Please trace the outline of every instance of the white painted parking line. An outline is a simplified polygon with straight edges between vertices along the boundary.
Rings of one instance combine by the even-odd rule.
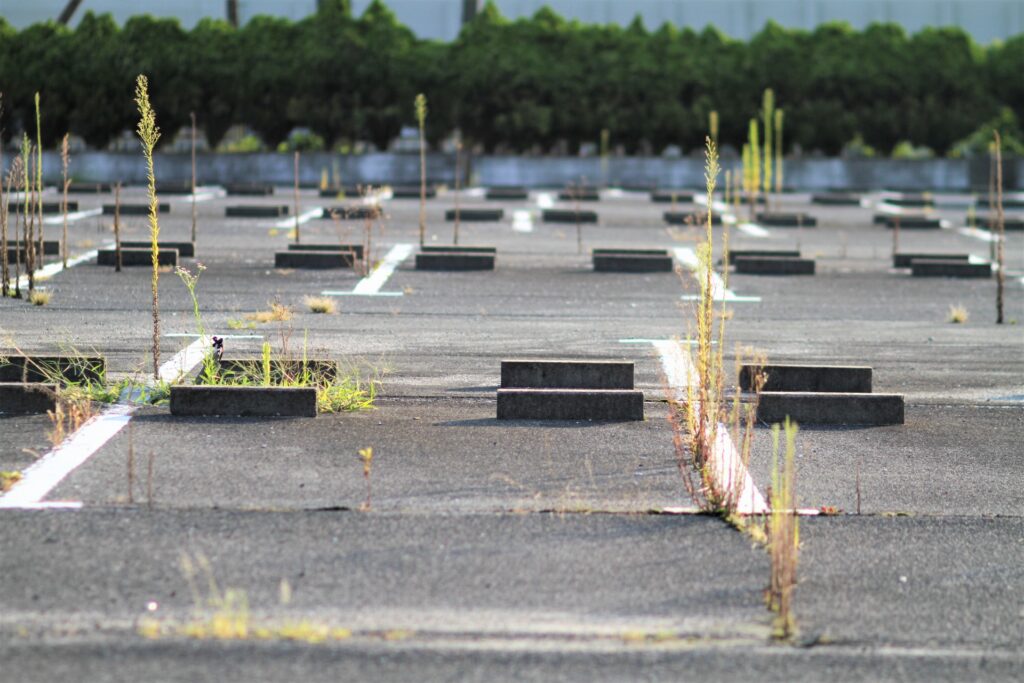
[[[238,335],[231,335],[216,335],[219,337],[225,339],[262,339],[263,335],[258,334]],[[164,337],[171,338],[193,338],[202,336],[195,333],[168,333],[163,335]]]
[[[298,218],[298,222],[300,225],[323,215],[323,207],[314,207],[314,208],[300,214]],[[296,221],[294,217],[279,221],[273,224],[273,227],[283,229],[293,227],[296,225]]]
[[[726,287],[724,281],[717,272],[712,271],[711,275],[712,283],[712,297],[714,301],[756,303],[761,301],[761,297],[751,296],[740,296]],[[675,247],[673,251],[675,259],[692,271],[695,278],[699,277],[700,262],[693,249],[686,247]],[[699,300],[699,295],[683,295],[682,299],[688,301]]]
[[[739,230],[751,236],[761,238],[766,238],[770,236],[770,232],[757,224],[749,222],[736,223],[736,226]]]
[[[536,203],[539,208],[544,209],[552,208],[554,204],[554,196],[552,193],[544,192],[539,192],[536,197]]]
[[[715,431],[715,443],[707,463],[709,475],[715,482],[715,486],[719,491],[734,492],[736,509],[739,514],[765,514],[770,510],[763,496],[756,486],[741,456],[732,442],[727,425],[719,423]],[[676,340],[652,340],[652,345],[658,351],[667,383],[676,400],[685,400],[689,386],[700,380],[688,353]]]
[[[222,198],[227,196],[226,190],[219,187],[197,187],[194,196],[196,202],[202,202],[209,201],[216,198]],[[191,203],[193,196],[192,194],[178,196],[172,196],[171,199],[178,202],[186,202]]]
[[[487,192],[486,188],[482,187],[473,187],[462,190],[466,197],[471,197],[476,198],[485,197]]]
[[[999,236],[991,232],[970,227],[962,227],[957,230],[960,234],[989,243],[999,241]]]
[[[380,292],[381,288],[399,265],[412,253],[414,245],[409,243],[402,243],[393,246],[384,259],[370,275],[361,279],[351,292],[332,290],[325,290],[320,293],[324,296],[402,296],[404,292]]]
[[[86,210],[73,212],[69,212],[67,218],[69,223],[78,221],[90,217],[96,216],[102,214],[102,208],[97,208]],[[44,218],[44,224],[52,225],[57,224],[63,224],[64,219],[63,215]]]
[[[514,231],[528,233],[533,231],[533,221],[529,210],[515,210],[513,213],[513,217],[512,226]]]
[[[118,403],[108,407],[85,423],[60,444],[46,454],[23,472],[23,478],[6,493],[0,496],[0,508],[40,508],[44,497],[71,473],[85,462],[128,424],[137,406],[127,403]],[[208,343],[208,338],[200,338],[173,356],[170,360],[160,366],[158,373],[162,380],[171,381],[188,372],[202,361],[204,351]]]

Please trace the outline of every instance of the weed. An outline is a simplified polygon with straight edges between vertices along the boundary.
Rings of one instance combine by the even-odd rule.
[[[7,299],[9,291],[9,270],[7,240],[8,216],[8,200],[10,189],[10,176],[8,176],[6,193],[3,186],[2,179],[0,177],[0,296]],[[4,145],[0,144],[0,170],[4,168],[3,149]],[[3,109],[2,91],[0,94],[0,121],[2,121]],[[0,140],[3,135],[3,129],[0,127]]]
[[[949,323],[960,324],[967,322],[969,314],[966,308],[959,304],[957,305],[950,305],[947,319]]]
[[[114,210],[114,220],[113,225],[115,240],[115,272],[121,272],[122,266],[122,258],[120,232],[120,198],[121,182],[115,183],[114,192],[115,203]]]
[[[461,156],[462,144],[460,139],[455,142],[455,167],[454,190],[454,211],[453,244],[458,245],[460,221],[460,176]]]
[[[774,113],[775,143],[775,190],[777,195],[781,194],[783,186],[783,137],[784,111],[781,109],[776,109]]]
[[[34,97],[36,128],[37,137],[36,140],[36,149],[37,157],[35,167],[35,189],[37,200],[36,206],[38,214],[38,254],[40,263],[43,257],[44,229],[42,199],[43,185],[42,176],[43,158],[41,132],[40,94],[37,90]]]
[[[424,94],[420,93],[415,97],[414,104],[419,129],[420,173],[420,196],[419,229],[420,246],[424,246],[425,240],[426,207],[425,209],[426,189],[425,135],[425,121],[427,114],[427,100]]]
[[[716,147],[718,146],[719,124],[719,114],[717,110],[712,110],[709,114],[709,129],[711,138]]]
[[[45,306],[50,302],[51,296],[51,292],[40,290],[34,290],[29,293],[28,301],[35,306]]]
[[[153,338],[152,342],[153,372],[154,379],[159,379],[159,341],[160,337],[159,322],[158,281],[159,277],[158,244],[159,231],[158,212],[158,203],[153,158],[153,152],[156,144],[160,137],[160,132],[156,124],[155,113],[151,106],[148,91],[148,81],[145,75],[140,74],[136,80],[135,100],[140,116],[137,130],[143,149],[147,171],[147,187],[149,202],[149,222],[151,243],[152,269],[151,287],[152,293]]]
[[[269,310],[265,311],[260,311],[246,315],[246,319],[258,323],[281,322],[290,320],[293,315],[291,308],[279,302],[268,302]]]
[[[363,465],[363,473],[366,486],[366,498],[360,509],[366,511],[370,511],[372,499],[371,478],[373,451],[373,447],[368,447],[359,450],[358,453]]]
[[[749,129],[748,133],[749,137],[750,157],[750,193],[748,197],[750,204],[750,220],[754,221],[755,210],[758,193],[761,185],[761,157],[759,141],[758,125],[756,119],[751,119],[749,123]]]
[[[23,478],[21,472],[17,471],[0,471],[0,492],[7,492],[17,483]]]
[[[306,296],[305,303],[310,312],[321,314],[333,314],[337,312],[337,307],[335,301],[329,297],[324,297]]]
[[[763,191],[767,197],[772,191],[773,154],[772,133],[772,128],[774,112],[774,93],[772,89],[768,87],[763,94],[763,102],[762,109],[764,133],[764,152]]]
[[[785,452],[781,470],[779,460],[779,446],[780,428],[778,424],[772,427],[773,445],[773,467],[768,526],[768,547],[771,563],[771,581],[767,596],[768,607],[777,613],[774,631],[775,638],[788,639],[795,633],[795,623],[792,611],[792,592],[795,587],[799,545],[799,517],[797,513],[795,458],[795,439],[799,427],[787,418],[784,424]]]
[[[239,319],[229,318],[226,322],[227,327],[232,330],[251,329],[255,329],[255,321],[247,321]]]
[[[294,178],[293,198],[294,208],[294,237],[296,245],[300,243],[300,207],[299,192],[300,184],[299,180],[300,166],[300,153],[297,149],[294,153],[293,164],[294,168],[293,172]]]
[[[207,268],[201,263],[197,263],[197,269],[194,274],[184,267],[177,267],[175,271],[188,290],[193,306],[193,314],[200,340],[207,338],[196,291],[201,274]],[[205,378],[212,378],[217,372],[217,364],[212,350],[208,348],[203,357],[203,368],[202,373]]]
[[[86,394],[69,391],[58,391],[54,410],[46,412],[51,422],[51,428],[47,436],[53,446],[59,446],[67,436],[73,433],[96,414],[90,397]]]
[[[994,139],[995,172],[996,224],[996,257],[997,275],[996,310],[996,324],[1003,324],[1004,318],[1005,263],[1004,256],[1005,228],[1005,220],[1003,204],[1003,193],[1002,148],[1001,137],[997,129],[993,131]]]
[[[194,112],[190,112],[191,128],[191,233],[191,240],[194,244],[196,240],[197,224],[197,206],[196,189],[197,185],[196,162],[196,142],[197,138],[196,117]]]

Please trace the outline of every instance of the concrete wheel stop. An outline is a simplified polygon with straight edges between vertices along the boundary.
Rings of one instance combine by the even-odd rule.
[[[495,270],[496,248],[488,247],[429,245],[423,247],[421,251],[415,255],[415,269],[423,271],[491,271]]]
[[[62,202],[43,202],[41,206],[42,213],[47,214],[56,214],[61,213],[64,211]],[[10,215],[26,212],[26,204],[19,202],[9,204],[8,210]],[[77,201],[68,201],[68,212],[78,211],[79,206]],[[37,212],[40,209],[36,207]]]
[[[225,208],[225,216],[237,218],[273,218],[287,216],[290,208],[286,205],[236,205]]]
[[[592,264],[595,272],[622,272],[639,273],[662,272],[674,272],[674,261],[667,250],[649,249],[593,249],[592,254]]]
[[[937,260],[969,263],[970,255],[965,253],[961,254],[945,253],[897,253],[893,255],[893,268],[910,268],[914,260]]]
[[[875,426],[904,424],[904,397],[898,394],[872,394],[872,368],[864,366],[825,366],[776,364],[761,366],[768,376],[761,393],[757,411],[757,420],[769,423],[782,422],[787,416],[801,425],[864,425]],[[739,381],[741,390],[749,391],[753,389],[753,378],[759,366],[743,365],[740,372]]]
[[[0,414],[43,414],[55,410],[59,388],[56,384],[10,382],[0,382]]]
[[[811,259],[792,257],[762,256],[737,256],[733,261],[735,273],[761,275],[815,275],[815,261]]]
[[[190,386],[172,386],[170,392],[170,414],[178,416],[217,416],[262,417],[286,416],[297,417],[315,417],[317,413],[317,390],[312,387],[214,386],[194,385]]]
[[[102,204],[102,215],[114,215],[116,211],[122,216],[144,216],[150,214],[150,208],[148,203],[132,203],[126,204],[122,203],[119,208],[114,204]],[[170,204],[166,203],[158,203],[158,213],[163,214],[170,213],[171,209]]]
[[[815,204],[835,206],[861,206],[862,197],[859,194],[834,192],[835,193],[817,193],[812,195],[811,199],[811,203]]]
[[[490,200],[503,200],[518,201],[527,200],[529,195],[527,188],[520,186],[496,186],[487,188],[485,195],[485,199]]]
[[[817,218],[807,213],[771,213],[766,212],[757,214],[757,222],[763,225],[771,227],[817,227]]]
[[[275,190],[274,185],[265,183],[247,182],[249,183],[230,183],[225,185],[224,188],[228,196],[266,196],[273,195]]]
[[[195,258],[195,243],[190,241],[158,241],[158,248],[161,252],[172,249],[176,249],[180,258]],[[149,251],[152,242],[144,240],[122,240],[121,245],[122,249],[143,249]]]
[[[598,223],[598,216],[596,212],[591,210],[555,209],[543,209],[541,216],[544,223]]]
[[[103,357],[93,356],[42,355],[12,356],[0,357],[0,382],[33,383],[42,383],[51,382],[58,377],[72,383],[99,382],[104,377],[106,365]]]
[[[455,221],[457,213],[460,221],[471,222],[494,222],[501,221],[504,216],[504,209],[470,208],[467,209],[461,209],[457,212],[453,209],[446,210],[445,217],[446,221]]]
[[[912,277],[938,277],[968,279],[986,279],[992,276],[992,264],[985,262],[979,263],[941,259],[929,259],[913,258],[910,263]]]
[[[122,267],[152,266],[152,251],[148,246],[144,248],[120,248]],[[179,255],[178,250],[173,248],[167,249],[159,248],[157,257],[159,266],[169,266],[173,267],[178,265]],[[117,249],[102,249],[97,252],[97,265],[104,266],[116,266],[117,260]]]
[[[697,211],[667,211],[663,213],[663,219],[666,224],[673,225],[691,225],[698,226],[706,224],[707,216],[707,212]],[[712,212],[712,225],[718,226],[722,224],[722,217],[720,212]]]
[[[737,258],[756,257],[795,258],[800,258],[801,254],[800,250],[782,250],[760,249],[730,249],[728,253],[728,261],[729,265],[734,265]]]
[[[339,206],[323,208],[322,219],[357,220],[377,219],[380,216],[381,212],[378,206],[374,205],[343,205]]]
[[[643,392],[633,388],[633,363],[621,361],[545,360],[504,360],[501,364],[501,385],[497,393],[497,418],[503,420],[567,420],[638,421],[644,419]]]
[[[597,188],[589,187],[579,187],[581,188],[570,187],[560,191],[558,195],[559,199],[565,201],[586,201],[591,202],[600,200],[600,193]]]
[[[343,249],[337,245],[332,249],[305,248],[308,245],[289,245],[288,251],[275,252],[274,263],[274,268],[311,269],[337,269],[352,268],[358,256],[352,251]]]
[[[421,195],[421,187],[418,185],[410,185],[408,186],[396,186],[392,187],[392,197],[399,199],[418,199]],[[437,188],[427,185],[424,196],[427,198],[433,198],[437,196]]]
[[[26,251],[25,244],[19,241],[8,241],[7,247],[8,261],[13,262],[19,258],[23,264],[26,259]],[[56,256],[60,254],[60,242],[56,240],[44,240],[43,245],[43,256]],[[39,247],[37,241],[35,246]]]
[[[683,203],[692,203],[694,200],[694,192],[691,190],[658,189],[651,192],[650,195],[652,202],[659,203],[670,203],[674,202]]]
[[[942,223],[940,218],[923,215],[902,215],[884,214],[884,225],[890,229],[894,229],[898,223],[900,229],[922,230],[937,229],[941,229]]]

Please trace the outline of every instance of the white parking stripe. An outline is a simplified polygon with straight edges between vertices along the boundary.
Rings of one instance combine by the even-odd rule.
[[[323,215],[323,207],[315,207],[301,214],[297,220],[300,225]],[[284,229],[296,226],[296,221],[294,217],[276,222],[272,227]]]
[[[513,219],[512,226],[514,231],[528,233],[533,231],[533,225],[530,211],[526,210],[515,210],[513,213]]]
[[[724,281],[718,273],[711,271],[712,285],[712,297],[714,301],[741,302],[757,303],[761,301],[761,297],[736,295],[732,290],[726,288]],[[699,278],[700,263],[693,249],[685,247],[677,247],[673,249],[675,259],[691,270],[695,278]],[[699,300],[699,295],[686,295],[681,298],[688,301]]]
[[[69,212],[67,218],[69,223],[78,221],[90,217],[96,216],[102,214],[102,208],[97,208],[86,210],[73,212]],[[63,224],[64,219],[63,215],[60,215],[44,218],[44,224],[52,225],[59,224]]]

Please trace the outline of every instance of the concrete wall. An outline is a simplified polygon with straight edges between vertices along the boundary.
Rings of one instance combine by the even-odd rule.
[[[599,158],[486,156],[473,159],[472,172],[476,182],[487,185],[561,186],[570,183],[605,184],[625,186],[703,187],[703,161],[695,158],[628,157],[608,159],[606,178]],[[918,161],[879,159],[795,159],[786,161],[784,173],[786,187],[814,190],[833,188],[894,188],[956,191],[987,186],[988,160],[940,159]],[[308,153],[302,156],[300,182],[307,184],[319,182],[323,170],[337,165],[344,183],[374,183],[411,184],[419,183],[419,160],[416,154],[380,153],[346,157],[327,153]],[[293,162],[291,154],[261,153],[253,154],[199,154],[197,162],[199,183],[214,184],[251,181],[290,185],[293,181]],[[119,181],[131,184],[145,183],[145,169],[141,153],[88,152],[72,155],[71,176],[78,181]],[[155,162],[157,177],[163,181],[188,180],[191,176],[189,154],[158,154]],[[454,183],[454,160],[451,155],[431,154],[427,157],[427,174],[431,182]],[[1005,187],[1024,189],[1024,159],[1008,159],[1005,165]],[[57,183],[60,170],[59,156],[52,152],[43,154],[46,182]],[[739,163],[725,161],[723,169],[736,167]]]
[[[656,28],[666,22],[701,29],[711,23],[732,37],[745,39],[762,28],[770,18],[787,27],[810,29],[826,21],[846,20],[859,29],[874,21],[889,21],[899,23],[912,33],[926,26],[953,25],[962,27],[983,44],[1024,32],[1024,2],[1017,0],[496,0],[503,14],[512,18],[532,15],[545,3],[564,16],[586,22],[627,24],[639,13],[648,28]],[[226,17],[226,0],[85,0],[76,18],[88,10],[111,13],[122,23],[129,15],[141,13],[179,17],[185,26],[192,26],[203,16]],[[450,40],[456,36],[460,27],[462,0],[386,0],[399,19],[422,37]],[[16,27],[57,16],[67,0],[0,0],[0,14]],[[240,19],[244,22],[258,14],[271,14],[297,19],[314,12],[317,0],[239,0]],[[370,0],[352,0],[353,11],[358,15],[364,11]]]

